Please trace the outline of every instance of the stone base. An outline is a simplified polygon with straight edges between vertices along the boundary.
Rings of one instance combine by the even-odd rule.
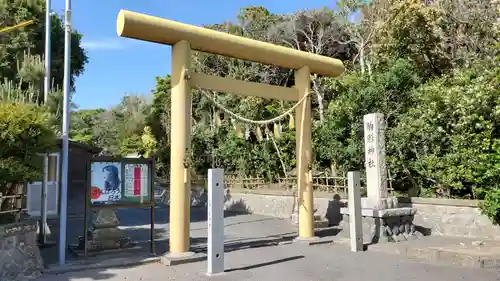
[[[9,224],[0,226],[0,280],[5,281],[12,281],[23,280],[27,278],[33,279],[39,277],[43,268],[43,261],[37,243],[37,236],[36,232],[37,226],[37,221],[27,221],[25,222]]]
[[[373,244],[381,242],[399,242],[417,238],[422,235],[415,231],[415,225],[413,224],[414,216],[416,212],[416,208],[393,208],[380,210],[374,209],[362,209],[363,240]],[[343,229],[349,229],[349,212],[348,208],[342,208],[341,213],[343,217],[342,225]]]
[[[160,258],[160,262],[165,265],[169,266],[173,266],[183,264],[196,262],[203,261],[207,259],[207,255],[203,253],[185,252],[187,253],[168,253],[164,255]]]
[[[292,244],[293,243],[310,246],[322,244],[328,244],[333,242],[333,240],[332,238],[324,237],[321,238],[317,237],[305,238],[301,237],[297,237],[293,240]]]
[[[129,237],[125,237],[121,236],[123,237],[118,237],[114,239],[93,239],[89,238],[87,242],[87,248],[88,252],[95,252],[111,250],[121,249],[134,247],[135,245],[130,239]],[[85,247],[84,242],[84,237],[79,237],[79,242],[76,249],[84,251]],[[91,237],[91,235],[88,236]]]
[[[118,228],[119,222],[113,210],[109,209],[100,209],[94,218],[92,224],[92,230],[87,232],[88,236],[85,244],[84,237],[79,237],[79,242],[77,248],[80,251],[87,249],[88,252],[96,252],[126,248],[130,248],[134,246],[129,237],[125,237],[122,230]]]

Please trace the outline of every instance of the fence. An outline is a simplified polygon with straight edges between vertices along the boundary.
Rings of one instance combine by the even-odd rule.
[[[280,178],[274,181],[270,181],[263,177],[247,177],[236,174],[225,174],[225,186],[230,189],[239,188],[250,189],[254,190],[263,188],[272,189],[290,190],[295,188],[297,184],[297,178],[293,176],[285,178]],[[347,176],[313,176],[312,178],[313,190],[317,191],[338,193],[341,194],[347,194]],[[196,187],[200,187],[207,188],[207,177],[202,175],[197,175],[191,177],[191,186]],[[169,184],[168,180],[161,182],[161,187],[168,188]],[[391,194],[392,191],[391,178],[388,178],[388,189]],[[366,188],[366,178],[361,178],[361,186]]]
[[[23,203],[25,199],[24,185],[18,184],[19,185],[8,187],[7,190],[8,190],[6,194],[0,192],[0,224],[6,223],[19,222],[21,217],[21,214],[23,210]]]

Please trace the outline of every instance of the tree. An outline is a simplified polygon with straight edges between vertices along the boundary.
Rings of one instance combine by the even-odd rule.
[[[170,76],[168,75],[164,77],[156,77],[156,86],[153,95],[153,99],[151,113],[147,118],[147,125],[151,128],[151,132],[157,144],[156,159],[156,167],[158,172],[158,176],[165,177],[169,174],[170,149],[170,99],[171,83]]]
[[[104,113],[105,109],[100,108],[98,109],[92,109],[78,110],[74,112],[71,116],[71,127],[70,138],[74,140],[92,145],[97,141],[93,133],[93,128],[99,125],[99,118],[100,114]]]
[[[5,196],[17,195],[17,185],[27,182],[35,180],[41,176],[42,168],[38,154],[49,152],[55,145],[56,136],[50,126],[51,122],[51,115],[47,113],[44,109],[33,104],[25,103],[14,103],[0,100],[0,193]],[[13,210],[14,200],[10,199],[5,199],[0,207],[1,211]],[[0,222],[5,223],[12,222],[15,217],[9,214],[0,216]]]
[[[401,194],[485,199],[481,209],[493,220],[500,218],[500,188],[495,183],[500,181],[498,116],[499,112],[499,50],[492,44],[498,41],[500,23],[498,19],[499,3],[485,0],[449,0],[431,1],[409,0],[343,0],[336,11],[324,8],[283,15],[271,13],[263,7],[248,7],[241,9],[235,21],[205,26],[213,29],[322,55],[339,57],[345,61],[347,72],[337,79],[313,76],[313,142],[316,161],[313,166],[316,172],[331,170],[335,176],[351,169],[364,170],[363,114],[383,112],[387,126],[386,151],[392,187]],[[192,154],[188,156],[187,165],[201,173],[214,166],[225,168],[227,172],[247,176],[266,177],[271,180],[288,175],[295,165],[295,135],[293,118],[280,121],[276,135],[271,126],[244,124],[217,106],[213,100],[240,116],[255,120],[263,120],[275,117],[291,107],[294,103],[208,92],[193,88],[192,113]],[[117,153],[139,149],[146,155],[154,153],[160,177],[168,175],[170,154],[170,79],[168,75],[157,79],[151,108],[143,111],[121,105],[102,113],[92,133],[98,143]],[[293,71],[225,57],[197,52],[193,57],[192,71],[243,80],[290,87],[294,85]],[[129,115],[130,111],[150,113]],[[243,137],[239,132],[242,127],[245,132]],[[130,118],[133,122],[125,124]]]
[[[331,166],[334,172],[346,172],[353,169],[364,170],[364,158],[363,115],[375,112],[384,113],[389,128],[396,126],[398,117],[409,109],[414,103],[410,94],[413,89],[419,86],[421,80],[417,73],[415,66],[407,60],[400,59],[391,63],[391,68],[385,71],[374,72],[371,78],[359,72],[354,72],[347,75],[332,85],[335,92],[339,93],[337,97],[330,102],[325,121],[315,128],[314,135],[314,148],[319,166]]]
[[[403,167],[416,181],[421,192],[444,197],[465,197],[482,199],[489,190],[495,190],[500,187],[496,184],[500,178],[500,162],[497,156],[499,152],[500,129],[499,125],[500,115],[500,93],[498,89],[500,81],[500,68],[484,61],[483,65],[477,65],[434,80],[413,92],[416,106],[403,116],[391,135],[393,145],[398,157],[393,157],[397,167]]]
[[[27,53],[40,56],[38,57],[43,59],[44,49],[44,43],[45,1],[41,0],[0,0],[0,26],[11,26],[23,21],[31,20],[35,20],[35,24],[0,35],[0,77],[14,82],[22,87],[27,87],[26,82],[34,82],[32,81],[26,81],[24,76],[19,71],[18,63],[24,61],[23,56]],[[63,85],[64,51],[64,26],[60,17],[57,15],[52,16],[52,31],[51,35],[52,41],[51,73],[53,80],[53,86],[55,90]],[[81,46],[82,35],[75,30],[72,33],[71,72],[72,82],[71,84],[74,90],[74,79],[83,73],[85,64],[89,61],[85,52]],[[36,86],[41,94],[43,87],[43,80],[39,80]],[[43,96],[38,96],[39,101],[43,101]]]
[[[300,11],[289,16],[285,17],[283,21],[275,25],[270,31],[273,41],[291,48],[320,55],[338,58],[342,60],[348,60],[352,58],[353,44],[342,42],[349,40],[350,36],[344,31],[339,23],[338,15],[328,8],[305,11]],[[320,122],[324,121],[325,92],[324,79],[315,74],[311,78],[313,84],[312,89],[315,98],[314,102]]]

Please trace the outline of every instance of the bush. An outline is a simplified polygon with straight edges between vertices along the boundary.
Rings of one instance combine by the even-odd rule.
[[[0,192],[4,195],[15,195],[17,185],[41,178],[42,170],[40,158],[37,154],[49,152],[55,145],[56,136],[51,128],[52,120],[51,116],[42,108],[32,104],[17,104],[9,102],[0,102]],[[0,207],[2,211],[7,210],[11,208],[12,200],[5,200]],[[5,217],[0,220],[5,221]]]

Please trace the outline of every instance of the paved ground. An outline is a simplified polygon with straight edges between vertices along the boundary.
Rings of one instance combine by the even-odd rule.
[[[225,220],[225,241],[228,246],[235,245],[239,246],[250,243],[255,240],[259,241],[284,237],[293,238],[297,232],[297,228],[291,225],[288,221],[265,216],[255,215],[238,215],[227,213]],[[124,209],[115,211],[120,221],[120,228],[124,230],[125,235],[129,237],[141,247],[143,252],[149,252],[150,224],[150,214],[149,209]],[[207,233],[207,211],[203,208],[191,208],[191,244],[195,250],[202,251],[206,249]],[[165,253],[168,249],[169,221],[169,207],[161,206],[156,207],[155,226],[156,253]],[[67,234],[67,239],[69,244],[77,243],[78,237],[83,235],[83,218],[73,218],[68,221]],[[47,265],[56,264],[58,260],[57,246],[46,249],[42,249],[42,253],[44,260]],[[52,232],[51,240],[56,241],[59,234],[59,229],[56,220],[50,223]],[[69,251],[66,258],[71,262],[77,259]]]
[[[297,230],[289,221],[258,215],[240,215],[228,214],[225,219],[226,265],[226,273],[208,278],[205,274],[207,262],[201,262],[171,267],[155,264],[130,267],[125,269],[108,269],[88,270],[57,275],[46,275],[39,280],[50,281],[131,280],[135,281],[146,280],[176,280],[180,281],[217,280],[308,281],[332,280],[339,281],[384,281],[411,280],[434,281],[456,281],[461,280],[500,281],[500,269],[475,269],[454,267],[411,261],[400,255],[396,255],[405,244],[381,245],[369,247],[368,251],[360,253],[351,253],[346,246],[343,233],[338,233],[334,228],[318,234],[334,238],[335,243],[312,246],[293,244],[275,246],[278,241],[288,241],[296,236]],[[148,257],[149,245],[149,209],[128,209],[116,211],[121,223],[121,228],[125,230],[125,234],[138,243],[139,249],[126,252],[124,259],[136,258],[138,260]],[[206,251],[207,225],[205,208],[191,208],[191,234],[193,250],[201,252]],[[155,235],[157,243],[156,254],[164,254],[168,249],[168,208],[160,206],[156,208]],[[74,217],[68,224],[68,243],[75,243],[78,236],[83,234],[83,219]],[[99,256],[85,260],[76,257],[68,253],[67,258],[70,265],[92,264],[100,261],[113,259],[113,256]],[[57,263],[57,247],[42,250],[45,261],[48,265]],[[410,242],[416,245],[444,245],[451,242],[438,237],[432,239]],[[54,239],[58,236],[58,225],[53,221],[52,228]],[[453,244],[458,245],[460,241],[453,240]],[[257,245],[266,247],[247,248]]]
[[[180,281],[223,280],[282,281],[318,281],[322,280],[349,281],[396,281],[400,280],[447,281],[469,280],[491,281],[500,280],[500,271],[496,270],[458,268],[438,266],[408,261],[397,256],[374,252],[350,253],[345,246],[337,245],[327,245],[307,246],[293,244],[261,248],[247,249],[226,253],[226,272],[221,275],[209,277],[204,274],[206,270],[206,263],[202,262],[169,267],[158,264],[153,264],[123,269],[97,270],[90,270],[82,272],[45,276],[39,280],[49,281],[132,280],[136,281],[143,280],[173,280]]]

